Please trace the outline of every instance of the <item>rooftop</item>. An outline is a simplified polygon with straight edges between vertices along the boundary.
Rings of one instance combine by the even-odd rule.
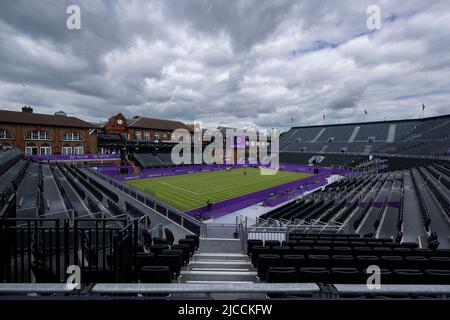
[[[50,126],[77,127],[78,128],[90,128],[94,125],[75,117],[67,116],[61,114],[57,114],[53,115],[47,114],[33,113],[33,109],[29,107],[22,108],[22,112],[16,111],[0,110],[0,123],[27,124],[45,126],[43,125]]]

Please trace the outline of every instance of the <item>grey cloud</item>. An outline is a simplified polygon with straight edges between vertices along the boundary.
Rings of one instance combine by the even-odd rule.
[[[123,111],[128,114],[177,119],[189,122],[200,120],[209,125],[224,123],[246,124],[251,123],[264,127],[288,127],[293,117],[296,124],[323,124],[322,114],[326,113],[326,122],[362,121],[364,107],[369,110],[368,120],[381,120],[386,114],[391,118],[415,117],[422,103],[427,104],[427,116],[449,112],[450,88],[450,45],[447,34],[450,4],[444,0],[431,3],[415,0],[399,3],[381,1],[382,30],[369,33],[366,27],[366,8],[374,1],[289,1],[156,0],[112,1],[66,0],[19,0],[0,2],[0,105],[18,109],[24,104],[34,105],[41,112],[53,112],[62,109],[89,120],[103,119],[115,112]],[[65,28],[66,6],[77,3],[82,9],[82,30],[70,31]]]

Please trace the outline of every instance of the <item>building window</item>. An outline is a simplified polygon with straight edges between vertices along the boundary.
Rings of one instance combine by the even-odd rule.
[[[163,133],[162,138],[162,140],[166,141],[167,139],[168,141],[168,134],[167,133]]]
[[[137,140],[141,140],[141,132],[137,131],[135,133],[135,139]]]
[[[9,139],[13,139],[12,136],[8,130],[4,129],[0,129],[0,139],[4,140]]]
[[[25,136],[25,140],[52,140],[51,136],[48,132],[44,131],[39,131],[35,130],[30,132]]]
[[[62,141],[83,141],[83,138],[81,134],[74,132],[67,132],[69,133],[65,133],[62,139]]]
[[[38,153],[38,149],[36,145],[31,143],[29,145],[28,143],[25,149],[25,154],[29,156],[32,155],[37,155]]]
[[[84,149],[82,145],[76,145],[74,148],[74,154],[79,155],[83,154],[84,153]]]
[[[69,145],[64,145],[62,148],[62,154],[64,155],[68,155],[72,154],[72,147]]]
[[[43,144],[42,146],[41,144],[40,151],[40,155],[50,155],[52,153],[51,150],[51,146],[48,144]]]
[[[160,135],[159,132],[156,132],[155,135],[155,140],[159,140],[160,139]]]
[[[144,140],[149,141],[150,139],[150,132],[144,132]]]

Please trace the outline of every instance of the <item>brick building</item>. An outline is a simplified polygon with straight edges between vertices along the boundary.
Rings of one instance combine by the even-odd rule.
[[[0,146],[5,147],[18,148],[28,155],[70,154],[80,154],[97,153],[97,136],[94,134],[93,125],[75,117],[68,116],[63,112],[58,112],[53,115],[34,113],[31,107],[26,106],[22,108],[22,112],[2,110],[0,110]]]
[[[173,131],[177,129],[184,129],[193,135],[193,128],[179,121],[166,120],[143,117],[137,117],[128,119],[120,113],[109,118],[107,122],[99,130],[103,132],[99,135],[99,149],[101,153],[108,153],[117,152],[124,147],[137,146],[146,147],[155,147],[172,144],[187,138],[183,136],[174,136]]]

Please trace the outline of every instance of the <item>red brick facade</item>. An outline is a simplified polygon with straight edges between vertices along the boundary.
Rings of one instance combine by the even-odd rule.
[[[144,141],[148,141],[152,142],[157,141],[172,141],[172,132],[177,129],[184,129],[192,132],[193,129],[178,121],[174,121],[139,117],[128,120],[120,113],[111,117],[110,117],[105,125],[104,130],[105,134],[118,134],[129,140]]]
[[[22,112],[6,111],[0,111],[0,144],[7,147],[18,148],[26,154],[78,154],[97,153],[97,138],[90,129],[91,125],[79,119],[60,115],[50,115],[34,114],[31,108],[25,107]]]

